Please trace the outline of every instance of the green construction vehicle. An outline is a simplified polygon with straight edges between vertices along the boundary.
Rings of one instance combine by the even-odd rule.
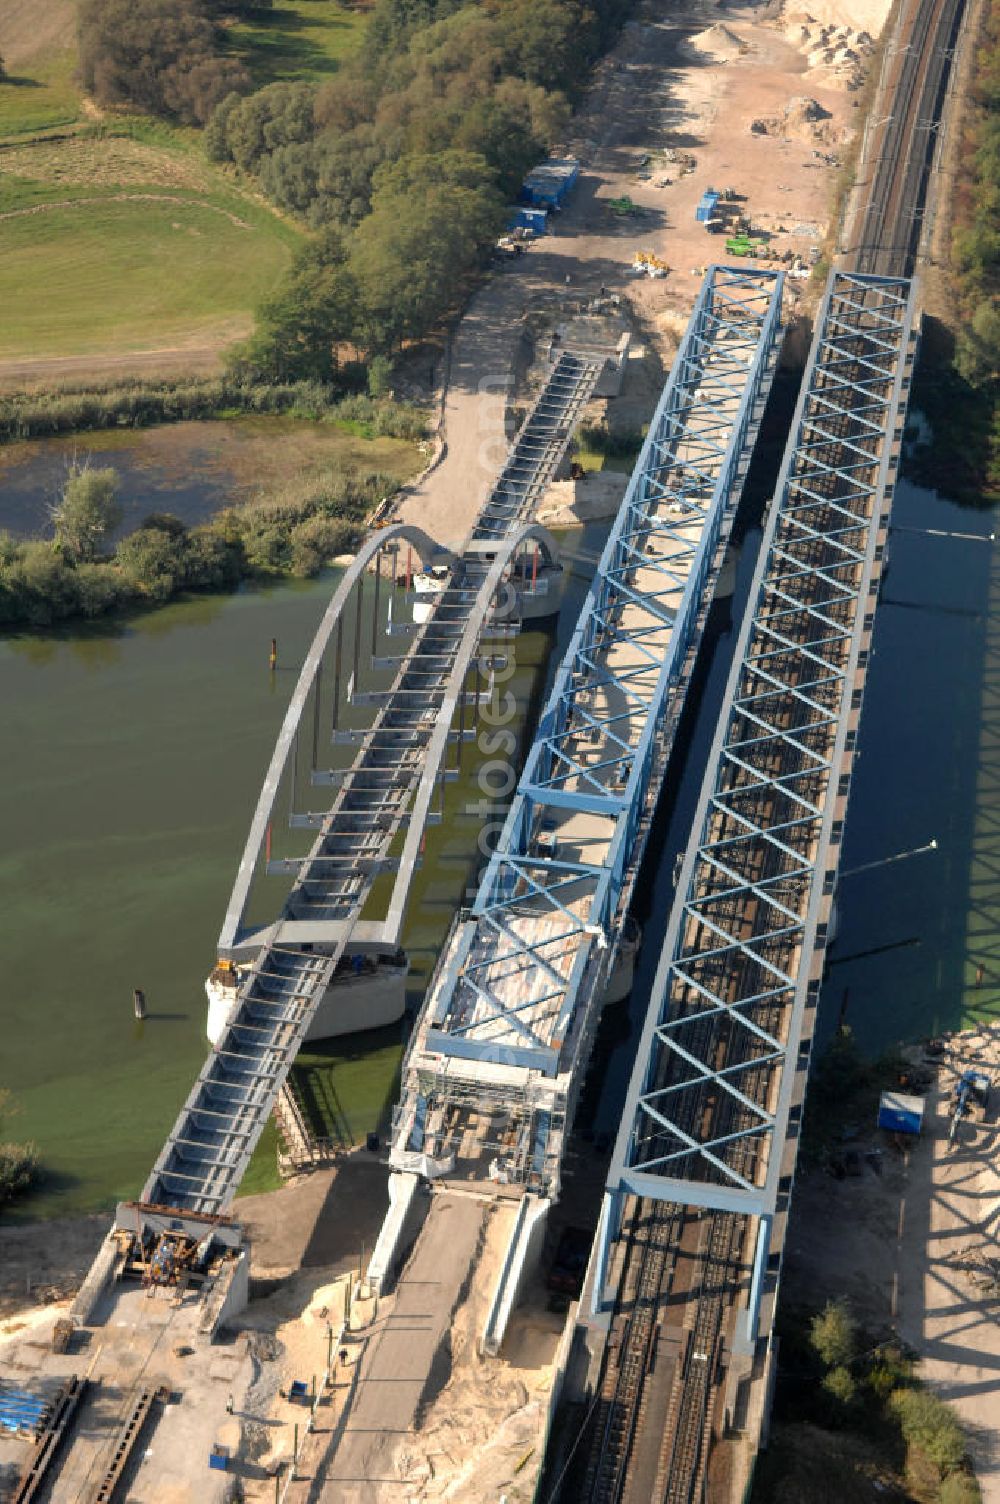
[[[759,257],[766,253],[766,247],[764,242],[752,239],[745,235],[738,235],[727,238],[725,244],[726,254],[738,257]]]
[[[625,195],[608,201],[608,209],[615,217],[622,218],[638,215],[642,213],[641,209],[633,202],[630,196]]]

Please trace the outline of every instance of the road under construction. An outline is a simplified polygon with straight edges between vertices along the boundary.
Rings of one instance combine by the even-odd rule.
[[[687,1501],[741,1496],[766,1417],[773,1319],[809,1057],[905,410],[918,342],[917,259],[963,0],[904,7],[886,51],[880,90],[894,112],[867,135],[860,176],[872,175],[846,222],[849,241],[829,277],[642,1030],[582,1298],[562,1369],[570,1424],[556,1428],[542,1498]],[[710,268],[549,698],[502,833],[474,902],[456,917],[410,1040],[390,1147],[391,1205],[364,1285],[385,1294],[442,1239],[443,1218],[458,1205],[467,1227],[447,1251],[456,1292],[470,1275],[494,1203],[509,1211],[482,1347],[495,1354],[554,1201],[599,1013],[621,958],[625,922],[775,366],[781,333],[782,274],[743,266]],[[103,1413],[73,1372],[72,1345],[83,1329],[151,1321],[129,1279],[173,1290],[170,1336],[208,1343],[245,1305],[250,1254],[230,1204],[316,1011],[362,981],[343,972],[347,948],[392,964],[423,833],[469,714],[492,695],[540,554],[555,565],[558,549],[532,515],[610,358],[606,351],[561,349],[464,550],[452,557],[413,527],[389,527],[371,537],[340,584],[304,666],[264,784],[219,945],[239,971],[223,1028],[138,1201],[125,1204],[77,1302],[61,1365],[66,1379],[16,1498],[76,1498],[101,1474],[113,1494],[154,1411],[168,1446],[204,1423],[148,1383],[153,1353],[118,1356],[121,1400]],[[394,1435],[411,1423],[441,1344],[440,1322],[376,1344],[359,1359],[354,1401],[324,1472],[329,1498],[362,1501]],[[404,549],[447,573],[423,624],[400,617],[394,590]],[[270,834],[279,793],[295,795],[304,771],[309,788],[333,792],[290,820],[311,842],[305,853],[274,858]],[[293,879],[280,915],[263,926],[246,922],[251,883],[262,864]],[[415,1398],[386,1400],[404,1353]],[[388,900],[373,914],[378,879],[389,877]]]

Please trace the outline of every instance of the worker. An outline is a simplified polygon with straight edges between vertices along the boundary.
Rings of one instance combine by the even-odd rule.
[[[232,1393],[229,1393],[226,1404],[226,1413],[230,1415],[234,1413],[234,1397]]]
[[[975,982],[976,988],[981,987],[983,982],[985,969],[983,963],[979,963],[977,966]]]

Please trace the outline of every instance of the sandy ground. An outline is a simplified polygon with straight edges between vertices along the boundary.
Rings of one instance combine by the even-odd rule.
[[[705,264],[725,258],[724,236],[709,234],[695,219],[695,206],[706,186],[737,188],[742,212],[768,232],[775,251],[807,258],[826,230],[837,159],[858,124],[854,106],[861,65],[888,12],[888,0],[828,0],[806,7],[745,3],[710,5],[698,0],[669,9],[652,0],[626,29],[616,52],[601,65],[587,102],[575,118],[565,149],[581,159],[582,175],[563,212],[550,216],[554,232],[534,243],[528,255],[504,267],[478,292],[454,337],[443,421],[444,456],[400,506],[400,514],[451,547],[466,536],[503,454],[503,391],[513,373],[526,325],[558,324],[564,313],[603,287],[626,298],[637,333],[667,365],[688,319]],[[662,281],[634,277],[631,260],[638,249],[651,249],[672,268]],[[792,317],[804,298],[805,280],[789,281],[785,316]],[[629,196],[641,214],[618,220],[607,205],[622,196]],[[681,175],[678,153],[695,161],[694,171]],[[755,120],[767,122],[767,134],[750,131]],[[803,99],[817,119],[803,119]]]
[[[814,1306],[818,1299],[846,1295],[863,1321],[874,1330],[896,1329],[920,1356],[920,1373],[956,1407],[970,1434],[970,1451],[986,1504],[1000,1504],[1000,1242],[998,1238],[1000,1175],[996,1158],[1000,1101],[1000,1029],[955,1035],[937,1087],[927,1098],[923,1136],[904,1158],[887,1152],[881,1177],[866,1168],[863,1178],[838,1182],[819,1170],[801,1176],[795,1193],[783,1281],[783,1299]],[[955,1147],[948,1149],[949,1096],[959,1073],[972,1063],[988,1071],[996,1084],[985,1123],[978,1114],[962,1123]]]
[[[319,1497],[326,1504],[388,1504],[392,1501],[459,1501],[463,1504],[489,1504],[506,1494],[509,1504],[529,1500],[542,1441],[552,1372],[550,1361],[556,1334],[541,1332],[535,1344],[522,1336],[517,1364],[481,1358],[478,1350],[489,1303],[513,1223],[515,1206],[511,1201],[490,1206],[464,1195],[435,1194],[425,1228],[395,1290],[356,1334],[345,1375],[300,1465],[301,1485],[290,1493],[291,1504]]]
[[[77,1290],[111,1223],[110,1216],[95,1216],[20,1225],[0,1224],[0,1331],[17,1329],[5,1319],[24,1313],[29,1316],[47,1303],[68,1300]]]

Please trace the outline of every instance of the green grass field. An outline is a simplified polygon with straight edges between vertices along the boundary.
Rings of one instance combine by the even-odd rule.
[[[28,136],[74,124],[81,116],[81,102],[79,92],[74,83],[75,53],[70,49],[60,48],[10,68],[11,80],[0,84],[0,141]]]
[[[290,259],[294,237],[274,216],[251,212],[239,198],[151,186],[124,186],[116,198],[106,186],[98,196],[75,184],[55,200],[36,202],[26,212],[8,208],[0,223],[5,251],[0,261],[0,305],[6,310],[0,329],[0,359],[111,353],[231,341],[249,331],[253,306],[273,287]],[[31,196],[31,183],[23,184],[25,197]]]
[[[259,13],[253,20],[236,25],[228,32],[231,50],[246,63],[258,85],[293,79],[318,79],[335,72],[343,59],[358,48],[367,18],[365,8],[347,6],[336,0],[276,0],[272,11]]]
[[[136,351],[169,351],[174,364],[190,353],[200,366],[250,331],[254,309],[279,280],[299,239],[298,231],[206,161],[198,133],[151,120],[104,116],[83,99],[74,81],[75,8],[71,0],[0,0],[0,56],[6,57],[11,81],[0,84],[0,303],[0,356],[21,380],[25,362],[94,355],[107,362]],[[274,9],[228,29],[231,49],[248,63],[256,83],[326,77],[357,46],[367,20],[365,4],[347,5],[335,0],[275,0]]]

